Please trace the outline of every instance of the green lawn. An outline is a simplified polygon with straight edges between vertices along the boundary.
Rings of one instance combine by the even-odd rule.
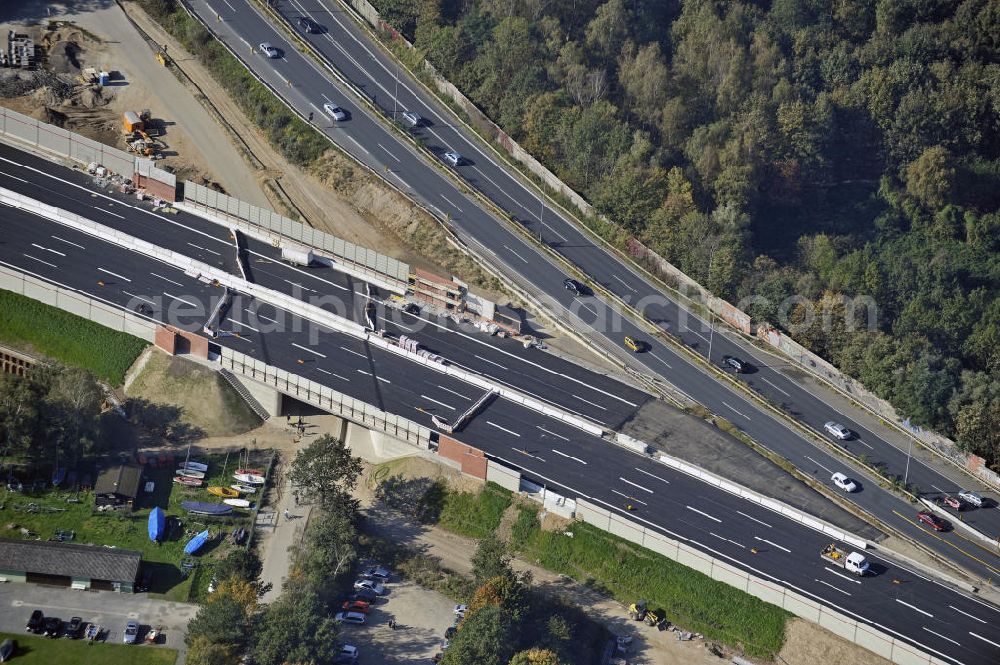
[[[479,493],[461,493],[448,491],[443,498],[443,505],[438,524],[456,533],[475,538],[482,538],[494,532],[499,525],[505,511],[513,500],[511,492],[493,483],[487,483]]]
[[[74,543],[106,545],[141,551],[143,556],[143,570],[151,573],[150,592],[172,600],[185,601],[201,597],[211,578],[207,572],[216,561],[225,557],[233,546],[228,540],[219,537],[203,547],[196,559],[199,565],[193,575],[184,576],[179,566],[185,544],[193,534],[207,528],[214,534],[230,532],[239,526],[250,527],[250,511],[238,509],[229,517],[189,516],[179,505],[184,500],[220,502],[219,498],[208,494],[205,488],[211,485],[230,486],[232,473],[238,465],[237,456],[230,456],[227,465],[225,455],[201,456],[197,458],[210,464],[208,482],[199,489],[173,484],[174,469],[183,459],[166,468],[144,468],[145,479],[155,481],[155,491],[151,494],[141,493],[134,511],[97,512],[94,508],[93,493],[80,493],[80,503],[67,502],[75,495],[61,490],[49,491],[37,495],[3,491],[0,495],[0,537],[23,538],[20,528],[26,528],[46,540],[58,530],[72,530],[76,532]],[[170,526],[166,540],[159,545],[148,539],[147,525],[149,512],[156,505],[166,510]],[[263,467],[269,457],[269,451],[258,451],[250,463]],[[38,505],[37,511],[29,512],[31,503]],[[223,475],[224,464],[228,467]]]
[[[127,370],[147,345],[144,340],[111,329],[59,309],[0,288],[0,342],[15,348],[49,357],[68,365],[84,368],[114,386],[122,385]]]
[[[143,645],[131,645],[91,643],[82,640],[54,639],[21,634],[0,633],[0,640],[13,639],[16,643],[16,652],[12,662],[29,665],[174,665],[177,659],[177,651],[173,649]]]

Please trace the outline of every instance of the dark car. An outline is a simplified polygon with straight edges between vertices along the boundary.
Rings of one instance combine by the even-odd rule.
[[[35,633],[39,633],[43,630],[44,616],[42,611],[37,609],[32,612],[26,625],[26,630]]]
[[[322,30],[320,25],[310,18],[305,16],[298,19],[298,25],[304,32],[312,34],[318,34]]]
[[[62,632],[62,620],[57,617],[46,617],[43,624],[43,634],[48,637],[58,638]]]
[[[723,357],[723,362],[737,373],[743,373],[746,369],[746,363],[737,357],[727,355]]]
[[[408,303],[402,308],[405,313],[413,315],[420,315],[420,307],[413,303]]]
[[[579,282],[574,279],[570,278],[565,278],[563,284],[565,289],[571,292],[576,295],[580,295],[583,289]]]
[[[78,639],[81,635],[81,631],[83,627],[83,619],[80,617],[72,617],[65,628],[64,637],[71,639]]]
[[[359,600],[369,602],[375,602],[378,596],[375,592],[369,589],[360,588],[356,588],[354,593],[348,598],[351,600]]]
[[[931,527],[936,531],[944,531],[949,527],[948,522],[927,511],[920,511],[917,515],[918,520]]]

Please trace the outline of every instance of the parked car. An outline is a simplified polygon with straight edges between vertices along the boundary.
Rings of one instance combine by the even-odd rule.
[[[957,496],[967,503],[975,507],[982,507],[983,503],[983,497],[979,494],[973,491],[967,490],[962,490],[958,492]]]
[[[347,113],[341,108],[332,102],[328,102],[323,105],[324,112],[335,121],[342,121],[347,119]]]
[[[136,642],[139,628],[138,622],[130,620],[126,625],[123,634],[123,644],[133,644]]]
[[[354,593],[347,600],[358,600],[370,603],[374,603],[379,595],[367,588],[356,588]]]
[[[840,440],[848,440],[851,436],[851,431],[840,424],[832,421],[824,423],[824,429],[832,436]]]
[[[274,59],[280,57],[279,51],[268,42],[263,43],[259,44],[259,49],[266,57]]]
[[[746,369],[746,363],[737,357],[726,355],[723,359],[724,364],[730,367],[737,373],[743,373]]]
[[[957,511],[961,511],[965,505],[963,501],[957,497],[948,495],[944,495],[941,500],[944,504],[953,509]]]
[[[575,295],[580,295],[582,291],[581,285],[575,279],[571,278],[565,278],[563,284],[565,289],[571,292]]]
[[[370,566],[362,571],[362,577],[369,579],[373,579],[381,581],[388,581],[391,577],[391,571],[381,566]]]
[[[368,589],[378,595],[382,595],[385,591],[385,586],[375,580],[359,579],[354,584],[354,589]]]
[[[370,612],[371,607],[369,601],[357,600],[345,600],[342,605],[342,609],[346,611],[354,611],[364,613],[366,614]]]
[[[949,525],[946,521],[927,511],[920,511],[917,515],[918,520],[931,527],[936,531],[945,531]]]
[[[366,616],[359,612],[339,612],[334,617],[335,622],[340,623],[348,623],[361,625],[366,623]]]
[[[82,618],[74,615],[65,627],[64,636],[70,639],[78,639],[81,635],[84,623]]]
[[[468,610],[468,606],[465,604],[454,605],[453,612],[457,617],[463,617]]]
[[[406,111],[401,114],[403,123],[412,128],[416,128],[421,126],[423,122],[422,117],[416,113],[411,111]]]
[[[62,620],[57,617],[50,617],[45,617],[43,624],[43,634],[47,637],[58,638],[62,633],[62,628],[63,624]]]
[[[347,644],[342,644],[335,661],[336,665],[351,665],[357,662],[358,658],[358,650],[355,646]]]
[[[456,167],[460,164],[462,160],[462,156],[458,153],[453,151],[445,151],[442,156],[442,160],[454,167]]]
[[[36,609],[31,614],[26,624],[26,629],[28,632],[39,633],[43,630],[44,616],[42,611]]]
[[[840,489],[848,493],[853,492],[857,489],[857,484],[843,473],[838,472],[831,475],[831,481]]]
[[[298,19],[298,26],[305,32],[311,34],[317,34],[322,31],[321,26],[309,17],[303,16]]]

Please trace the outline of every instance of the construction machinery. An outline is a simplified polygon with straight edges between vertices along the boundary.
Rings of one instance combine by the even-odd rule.
[[[122,119],[123,137],[128,149],[137,154],[151,157],[156,155],[165,148],[162,143],[151,137],[148,131],[153,131],[149,123],[152,114],[147,108],[137,113],[133,111],[127,111],[123,113]]]
[[[648,609],[648,604],[646,600],[639,600],[629,606],[628,615],[630,619],[643,622],[651,626],[657,626],[661,623],[662,618],[652,611]]]

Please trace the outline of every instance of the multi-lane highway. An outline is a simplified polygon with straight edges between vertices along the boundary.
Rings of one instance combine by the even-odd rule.
[[[874,576],[856,579],[822,561],[818,553],[828,538],[784,517],[674,471],[647,457],[630,452],[503,399],[496,399],[457,436],[493,458],[519,469],[528,477],[570,497],[585,498],[755,574],[777,582],[872,625],[946,661],[974,665],[995,663],[1000,655],[1000,609],[873,553]],[[246,353],[256,348],[256,357],[394,413],[414,418],[430,401],[460,411],[481,393],[477,388],[340,333],[322,329],[273,306],[237,296],[228,314],[229,329],[242,328],[240,337],[220,337],[212,342]],[[210,303],[222,291],[171,265],[162,264],[66,226],[16,210],[0,207],[3,240],[0,244],[0,263],[133,312],[138,303],[149,304],[148,316],[160,320],[170,314],[176,321],[199,329]],[[95,219],[109,212],[129,220],[139,219],[138,211],[116,200],[81,196]],[[207,235],[190,253],[202,252],[206,263],[227,265],[223,245],[210,245]],[[250,317],[283,323],[265,334],[247,326]],[[178,234],[186,245],[193,236]],[[169,221],[147,211],[147,217]]]
[[[252,0],[190,0],[189,4],[254,71],[303,114],[314,113],[316,127],[361,161],[379,170],[387,170],[408,193],[430,206],[448,214],[458,233],[516,282],[570,313],[570,321],[606,346],[618,350],[625,334],[650,344],[645,353],[632,355],[631,361],[679,386],[695,400],[730,420],[763,444],[828,485],[833,471],[843,470],[858,475],[824,449],[760,407],[738,390],[711,377],[704,369],[671,346],[645,334],[644,328],[618,315],[596,296],[576,296],[561,286],[565,275],[541,250],[480,207],[456,182],[440,170],[428,167],[409,141],[370,115],[371,111],[333,78],[330,73],[295,49],[283,32],[268,22]],[[698,330],[699,320],[661,295],[626,265],[552,210],[544,214],[543,238],[610,289],[620,288],[633,302],[643,299],[646,316],[695,345],[707,346],[709,329]],[[469,158],[454,171],[518,218],[531,217],[511,207],[513,200],[528,201],[533,195],[486,150],[477,149],[474,142],[401,73],[396,109],[414,110],[426,119],[427,125],[419,130],[427,145],[440,155],[446,149],[457,149]],[[366,42],[349,18],[321,4],[279,3],[279,11],[308,14],[326,27],[322,34],[299,33],[356,82],[367,80],[363,87],[385,108],[394,104],[386,89],[396,93],[395,74],[376,46]],[[831,410],[779,370],[756,360],[753,373],[739,375],[814,427],[821,428],[823,421],[838,420],[858,433],[853,440],[839,444],[874,461],[883,462],[890,472],[903,474],[907,454]],[[850,498],[888,525],[921,541],[988,580],[1000,572],[1000,558],[956,534],[943,537],[926,532],[915,524],[913,508],[869,481]],[[957,492],[961,483],[913,459],[909,464],[909,480],[916,485],[931,491]],[[994,508],[967,513],[966,520],[991,534],[1000,534],[1000,512]],[[747,355],[723,335],[714,336],[713,361],[725,354]],[[323,114],[323,104],[333,102],[348,111],[348,118],[337,123]],[[255,45],[266,41],[279,49],[280,58],[267,58]],[[544,236],[546,228],[557,230],[567,241]],[[383,74],[392,71],[392,87]],[[472,141],[467,147],[458,146],[458,140]]]

